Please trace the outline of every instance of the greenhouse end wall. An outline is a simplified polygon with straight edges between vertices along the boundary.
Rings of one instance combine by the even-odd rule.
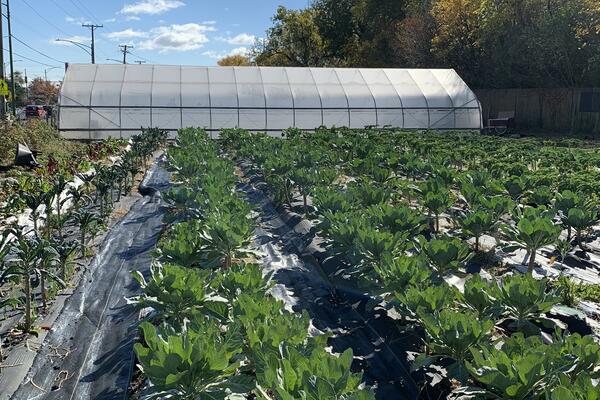
[[[140,132],[141,127],[157,127],[174,133],[182,127],[203,127],[216,138],[220,129],[237,127],[276,135],[290,126],[311,131],[321,126],[360,128],[368,126],[391,127],[409,129],[453,129],[470,130],[482,128],[481,108],[477,97],[453,69],[365,69],[274,67],[206,67],[151,65],[104,65],[76,64],[68,67],[60,93],[59,128],[65,138],[95,140],[110,137],[127,137]]]

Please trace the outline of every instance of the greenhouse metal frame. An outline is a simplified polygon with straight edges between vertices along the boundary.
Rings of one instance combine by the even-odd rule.
[[[140,132],[141,127],[156,127],[173,132],[186,127],[203,127],[215,138],[223,128],[242,128],[277,135],[290,126],[311,131],[321,126],[360,128],[372,126],[412,129],[446,129],[477,130],[482,128],[481,106],[476,96],[453,69],[383,69],[349,68],[253,67],[209,67],[150,65],[104,65],[76,64],[68,67],[60,94],[59,129],[66,138],[98,140],[110,137],[127,137]]]

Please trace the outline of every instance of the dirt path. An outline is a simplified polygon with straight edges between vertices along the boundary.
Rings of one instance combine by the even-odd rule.
[[[126,399],[134,358],[132,347],[137,335],[138,314],[134,307],[126,304],[125,298],[136,294],[138,287],[130,274],[134,271],[148,272],[151,261],[151,252],[159,238],[162,227],[162,213],[160,196],[144,197],[137,201],[122,220],[114,226],[105,238],[76,291],[66,302],[51,331],[42,345],[26,378],[12,398],[16,400],[35,399],[85,400],[90,399]],[[160,158],[146,174],[143,184],[161,191],[169,187],[170,175],[162,166]]]

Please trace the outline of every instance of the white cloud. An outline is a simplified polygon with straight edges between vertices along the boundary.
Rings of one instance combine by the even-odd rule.
[[[176,0],[141,0],[135,3],[123,5],[125,6],[119,11],[123,14],[135,14],[133,15],[144,14],[155,15],[164,13],[171,10],[184,6],[185,4],[184,2]]]
[[[131,28],[129,28],[122,31],[117,31],[106,34],[106,37],[113,41],[117,41],[125,39],[142,38],[149,36],[147,32],[140,31],[136,31]]]
[[[126,21],[140,21],[141,19],[140,17],[132,15],[130,15],[125,18]]]
[[[202,24],[205,25],[214,25],[218,22],[213,20],[209,20],[207,21],[203,21]]]
[[[206,32],[216,30],[211,26],[204,25],[193,23],[186,24],[176,24],[168,26],[163,26],[152,29],[149,33],[149,39],[138,43],[139,48],[145,50],[159,50],[160,52],[173,51],[189,51],[198,49],[202,47],[209,41]]]
[[[103,20],[104,23],[111,23],[116,22],[116,18],[111,18]]]
[[[66,22],[72,23],[72,24],[76,25],[80,25],[85,24],[91,22],[83,17],[79,17],[75,18],[70,16],[66,16],[68,17],[65,17]]]
[[[244,56],[248,55],[248,48],[244,47],[239,47],[229,51],[214,51],[212,50],[203,52],[202,55],[206,56],[213,59],[217,59],[219,60],[225,57],[235,55],[244,55]]]
[[[235,45],[250,45],[254,44],[256,37],[252,35],[246,33],[242,33],[232,37],[223,38],[219,38],[219,40],[225,41],[230,44]]]

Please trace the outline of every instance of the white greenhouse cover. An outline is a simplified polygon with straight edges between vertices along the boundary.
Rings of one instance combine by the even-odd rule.
[[[174,132],[183,127],[204,127],[215,137],[222,128],[242,128],[276,134],[289,127],[312,130],[320,126],[362,128],[369,126],[387,126],[410,129],[482,129],[481,106],[475,95],[453,69],[398,69],[259,67],[210,67],[147,65],[107,65],[75,64],[68,67],[60,95],[59,127],[65,137],[76,139],[101,139],[109,137],[127,137],[139,132],[141,127],[156,127]]]

